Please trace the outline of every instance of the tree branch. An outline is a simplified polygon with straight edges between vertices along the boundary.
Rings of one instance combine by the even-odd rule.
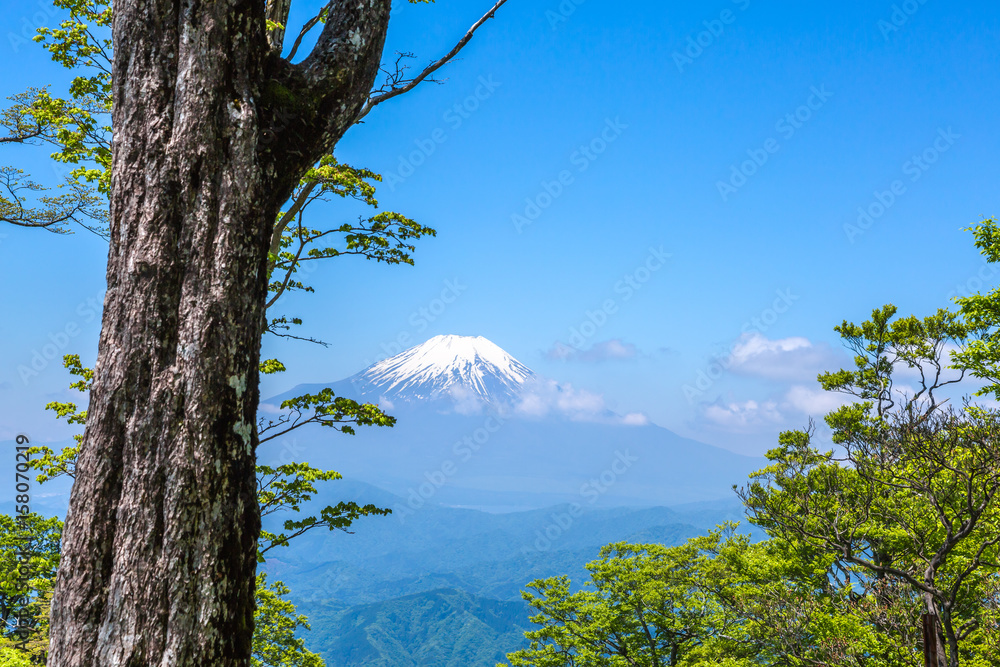
[[[327,19],[312,52],[300,63],[293,65],[272,50],[266,64],[266,79],[261,91],[261,131],[264,141],[262,155],[265,173],[269,176],[269,193],[279,205],[290,197],[299,183],[299,177],[333,149],[337,142],[351,126],[368,98],[378,72],[389,21],[391,0],[371,0],[367,2],[352,0],[333,0],[329,3]]]
[[[300,213],[302,209],[309,200],[310,195],[318,184],[318,181],[311,181],[305,185],[296,197],[291,206],[281,217],[273,230],[272,235],[269,253],[276,256],[280,251],[282,234],[292,220]],[[269,270],[273,270],[276,261],[269,263]]]
[[[286,59],[291,62],[296,54],[304,38],[320,21],[324,17],[328,11],[328,7],[323,7],[319,13],[304,24],[299,34],[294,42],[291,50]]]
[[[302,252],[306,245],[303,235],[301,216],[300,211],[298,222],[298,231],[299,247],[294,257],[290,263],[285,277],[281,286],[270,300],[265,304],[265,310],[271,307],[284,292],[286,290],[297,265],[300,259]]]
[[[373,0],[369,3],[359,3],[353,0],[332,0],[329,5],[325,24],[311,53],[296,68],[303,73],[315,91],[321,95],[319,111],[328,117],[327,122],[336,123],[342,115],[357,117],[357,111],[349,113],[350,107],[357,105],[358,111],[364,105],[379,67],[389,20],[391,0]],[[327,127],[327,131],[338,131],[338,127]],[[350,125],[345,123],[343,131]]]
[[[365,116],[377,105],[381,103],[410,91],[454,58],[471,40],[476,32],[487,20],[491,19],[499,8],[505,4],[508,0],[500,0],[476,22],[450,52],[424,69],[418,76],[402,85],[393,88],[388,91],[369,98],[354,122],[359,121]]]

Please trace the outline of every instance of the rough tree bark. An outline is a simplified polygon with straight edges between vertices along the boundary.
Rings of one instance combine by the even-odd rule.
[[[378,68],[389,18],[390,0],[334,0],[315,49],[300,65],[289,65],[268,45],[264,0],[119,0],[114,4],[113,113],[114,132],[108,289],[88,417],[67,517],[52,615],[50,667],[145,666],[240,666],[249,665],[256,544],[260,523],[255,493],[254,457],[260,339],[264,317],[267,250],[276,215],[304,171],[333,147],[366,104]]]

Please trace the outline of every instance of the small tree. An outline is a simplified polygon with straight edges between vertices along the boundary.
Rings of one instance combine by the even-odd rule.
[[[17,513],[16,516],[0,515],[0,618],[2,625],[0,636],[0,666],[44,665],[48,638],[48,618],[55,575],[59,560],[59,546],[62,524],[57,518],[46,518],[34,513]],[[16,509],[28,509],[22,505]]]
[[[531,647],[509,654],[510,664],[517,666],[562,667],[574,665],[679,665],[694,651],[727,629],[718,602],[706,590],[705,565],[720,542],[720,532],[693,540],[680,547],[667,548],[657,545],[610,544],[601,550],[600,559],[586,565],[590,575],[589,589],[572,592],[570,579],[565,576],[533,581],[528,586],[536,592],[523,592],[523,598],[538,612],[531,620],[542,627],[525,633]]]
[[[300,629],[310,630],[307,618],[297,614],[295,606],[285,598],[291,590],[281,582],[267,583],[266,575],[258,573],[256,587],[255,626],[251,662],[252,667],[323,667],[324,662],[318,655],[307,650],[302,639],[296,637],[296,632]]]
[[[972,408],[961,415],[951,412],[922,415],[921,420],[894,419],[876,430],[865,428],[853,431],[852,440],[838,433],[838,440],[848,451],[846,463],[811,447],[811,432],[784,433],[781,448],[768,453],[773,465],[754,475],[752,484],[741,490],[751,520],[779,539],[797,542],[831,555],[840,571],[852,574],[860,586],[891,602],[889,589],[900,595],[899,584],[905,584],[934,624],[935,634],[928,639],[941,664],[959,665],[961,643],[972,636],[984,623],[984,590],[997,578],[998,508],[1000,446],[997,415]],[[832,423],[850,413],[846,410],[831,416]]]
[[[959,299],[960,314],[942,310],[928,318],[896,318],[896,308],[890,305],[874,311],[871,320],[859,325],[846,322],[836,328],[855,355],[855,369],[819,375],[824,389],[850,394],[859,400],[826,416],[839,451],[820,452],[812,445],[813,429],[782,434],[779,448],[767,453],[773,464],[753,476],[753,482],[740,491],[751,519],[771,534],[833,555],[844,570],[852,570],[871,585],[905,585],[922,600],[925,628],[923,643],[933,664],[957,666],[965,653],[963,642],[976,638],[990,621],[988,600],[996,586],[1000,538],[1000,412],[966,401],[957,409],[945,394],[969,377],[988,382],[977,394],[998,393],[996,363],[1000,356],[997,333],[999,292]],[[977,244],[990,261],[998,261],[1000,235],[992,219],[973,228]],[[903,370],[909,372],[913,387],[896,387],[896,379]]]

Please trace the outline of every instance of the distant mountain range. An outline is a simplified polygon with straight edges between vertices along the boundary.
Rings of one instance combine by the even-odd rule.
[[[303,634],[310,649],[322,654],[329,667],[411,666],[442,667],[465,665],[491,667],[506,654],[524,645],[523,630],[531,628],[529,608],[521,601],[520,592],[534,579],[567,574],[577,589],[586,579],[585,563],[597,558],[601,547],[615,541],[677,545],[723,521],[742,519],[742,506],[735,500],[668,508],[592,508],[574,517],[568,504],[518,513],[494,514],[430,503],[411,515],[362,519],[352,528],[353,534],[314,532],[297,539],[290,547],[273,551],[264,567],[271,577],[288,583],[300,612],[309,616],[313,631]],[[326,486],[316,505],[342,500],[393,506],[403,501],[369,485],[344,480]]]
[[[457,589],[441,589],[341,610],[331,609],[313,609],[309,619],[314,627],[309,648],[324,657],[328,667],[467,667],[471,665],[492,666],[506,659],[506,653],[525,645],[524,632],[532,627],[526,603],[494,600],[478,597]]]

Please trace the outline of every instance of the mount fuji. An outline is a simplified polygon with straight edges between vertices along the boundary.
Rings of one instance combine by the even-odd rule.
[[[379,362],[349,379],[359,396],[385,398],[391,401],[432,401],[447,397],[462,400],[476,399],[485,405],[500,406],[519,396],[526,382],[537,377],[531,370],[486,338],[449,335],[438,335],[422,344]]]
[[[475,507],[498,511],[541,508],[560,503],[602,506],[650,506],[733,499],[732,485],[745,483],[748,474],[767,465],[763,459],[747,457],[686,438],[648,422],[643,415],[619,415],[607,409],[601,396],[541,377],[487,338],[441,335],[377,363],[351,377],[332,383],[300,385],[288,392],[262,402],[261,414],[276,413],[282,400],[329,387],[338,395],[379,405],[398,419],[395,428],[359,428],[356,436],[344,437],[324,429],[304,428],[262,446],[257,458],[266,465],[296,460],[334,469],[350,479],[377,486],[405,499],[405,506],[394,508],[399,515],[429,505]]]

